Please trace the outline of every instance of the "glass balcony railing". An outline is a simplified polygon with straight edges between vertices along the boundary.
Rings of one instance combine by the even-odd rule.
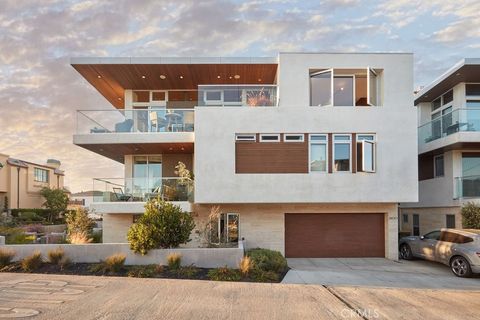
[[[480,132],[480,109],[471,108],[467,109],[456,109],[437,118],[419,127],[418,132],[419,144],[427,143],[458,132],[468,132],[466,131]]]
[[[194,132],[194,109],[179,109],[151,108],[149,109],[133,109],[111,110],[81,110],[77,111],[77,127],[76,134],[113,133],[150,132]]]
[[[153,198],[159,197],[165,201],[188,201],[193,202],[193,180],[189,179],[174,177],[167,177],[165,178],[97,178],[93,179],[93,190],[102,192],[104,197],[94,197],[94,202],[118,202],[127,201],[143,202]]]
[[[480,197],[480,175],[475,175],[471,176],[455,177],[455,192],[454,197],[455,199],[470,198]]]
[[[278,105],[277,89],[277,85],[198,85],[198,106],[224,106],[239,107],[243,106],[254,107],[270,107]]]

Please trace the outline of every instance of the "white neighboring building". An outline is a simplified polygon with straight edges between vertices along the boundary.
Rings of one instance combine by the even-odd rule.
[[[418,202],[416,111],[413,105],[413,55],[401,53],[281,53],[275,58],[72,58],[71,65],[113,105],[112,109],[100,111],[78,111],[75,144],[125,164],[125,179],[94,179],[94,189],[104,190],[102,198],[90,205],[99,213],[104,213],[104,242],[125,242],[128,228],[143,210],[144,202],[150,197],[160,195],[167,201],[173,201],[195,215],[197,225],[191,246],[199,245],[199,235],[212,207],[220,205],[218,236],[233,243],[244,237],[247,247],[260,247],[278,250],[288,257],[385,257],[397,260],[398,226],[398,202]],[[175,173],[175,165],[182,161],[194,174],[194,181],[179,180]]]

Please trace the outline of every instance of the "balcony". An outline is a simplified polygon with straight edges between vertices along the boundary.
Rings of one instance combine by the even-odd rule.
[[[480,198],[480,175],[475,175],[471,176],[455,177],[455,190],[454,197],[455,199],[476,198]]]
[[[192,180],[183,178],[173,177],[167,177],[163,178],[97,178],[93,179],[93,190],[102,192],[102,197],[94,197],[94,202],[90,207],[98,213],[144,213],[144,203],[150,199],[159,197],[161,200],[172,202],[181,206],[183,210],[191,211],[191,204],[194,199],[194,185]]]
[[[458,143],[463,142],[480,142],[480,109],[472,108],[466,109],[456,109],[437,118],[423,125],[418,128],[419,150],[419,154]]]
[[[277,85],[198,85],[198,106],[210,106],[233,107],[271,107],[278,106]]]
[[[194,132],[194,109],[158,109],[100,110],[81,110],[77,111],[77,123],[76,134],[124,133],[148,133],[171,132]]]

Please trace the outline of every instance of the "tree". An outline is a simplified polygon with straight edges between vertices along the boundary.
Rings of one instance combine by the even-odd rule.
[[[44,207],[50,210],[48,217],[48,222],[52,222],[62,213],[67,209],[69,199],[67,194],[65,190],[61,189],[51,188],[47,187],[43,187],[39,193],[47,200],[43,204]]]
[[[476,229],[480,229],[480,207],[476,205],[476,204],[472,202],[469,202],[463,206],[461,210],[463,228]]]
[[[145,213],[130,227],[127,237],[130,244],[130,248],[136,253],[146,254],[149,250],[157,248],[174,248],[190,241],[190,235],[195,226],[194,220],[190,213],[184,211],[178,206],[171,203],[165,202],[158,198],[149,200],[145,206]]]
[[[95,224],[94,220],[88,217],[88,209],[78,207],[75,211],[70,212],[66,214],[67,234],[67,239],[72,243],[78,244],[91,242],[91,238],[93,230]]]

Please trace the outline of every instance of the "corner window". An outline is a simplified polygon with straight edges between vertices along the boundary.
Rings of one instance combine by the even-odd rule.
[[[351,171],[351,139],[351,135],[334,135],[333,138],[333,172],[347,172]]]
[[[284,142],[304,142],[304,134],[284,134]]]
[[[454,229],[455,227],[455,215],[449,214],[447,214],[446,217],[446,228],[449,228]]]
[[[443,177],[444,175],[444,155],[439,155],[434,157],[434,169],[435,177]]]
[[[34,180],[38,182],[42,182],[46,183],[49,182],[49,171],[44,169],[38,168],[34,168]]]
[[[327,154],[327,135],[310,135],[310,150],[309,154],[310,160],[310,172],[327,172],[327,161],[328,163]]]
[[[236,138],[235,136],[236,141],[251,141],[256,142],[256,135],[254,134],[236,134]]]
[[[280,134],[260,134],[260,142],[280,142]]]

